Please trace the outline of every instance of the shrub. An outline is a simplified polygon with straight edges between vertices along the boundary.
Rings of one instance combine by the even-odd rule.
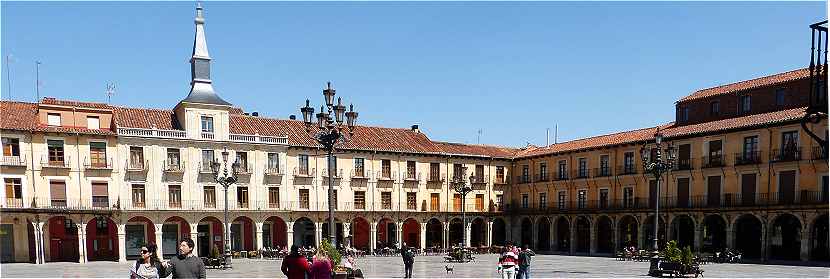
[[[338,250],[332,245],[331,244],[328,239],[324,239],[321,243],[320,248],[327,252],[328,255],[331,259],[335,267],[336,266],[340,266],[342,258],[342,256]]]

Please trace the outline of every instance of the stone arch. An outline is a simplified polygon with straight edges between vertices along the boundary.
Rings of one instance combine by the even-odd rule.
[[[287,224],[284,219],[279,216],[271,215],[262,220],[263,226],[263,246],[270,248],[283,248],[287,246],[287,239],[288,231]]]
[[[230,234],[231,250],[234,251],[250,251],[254,250],[255,227],[252,219],[243,215],[234,218],[231,222]]]
[[[726,238],[727,221],[723,217],[717,214],[712,214],[704,216],[703,222],[702,235],[703,239],[702,244],[702,250],[711,253],[723,251],[727,247]]]
[[[294,221],[292,230],[294,235],[293,243],[301,247],[316,247],[318,242],[316,234],[316,225],[310,218],[306,217],[301,217]]]
[[[678,246],[682,249],[687,246],[694,251],[694,237],[696,228],[695,223],[692,217],[688,215],[684,214],[675,216],[671,220],[671,239],[677,241]]]
[[[799,218],[794,215],[785,213],[777,216],[770,227],[769,235],[768,239],[769,243],[769,254],[771,259],[792,260],[800,260],[801,237],[803,225]]]
[[[369,222],[364,217],[358,216],[352,219],[351,231],[352,237],[352,246],[357,249],[365,251],[369,251],[371,245],[370,240],[370,236],[371,230]]]
[[[735,223],[733,226],[733,230],[735,242],[735,248],[742,253],[744,258],[753,259],[758,259],[762,258],[762,239],[763,225],[759,218],[752,214],[745,214],[735,219]]]
[[[505,246],[507,238],[506,231],[507,233],[507,227],[506,223],[503,218],[494,218],[493,221],[492,235],[493,239],[491,244],[494,246]]]
[[[589,218],[585,216],[578,216],[574,222],[575,242],[575,251],[579,253],[589,253],[590,249],[591,222]]]
[[[821,214],[813,220],[811,228],[811,239],[812,241],[810,245],[810,259],[817,261],[826,261],[830,260],[830,246],[828,246],[828,235],[830,232],[828,229],[828,214]]]
[[[343,223],[340,218],[334,217],[335,235],[335,241],[338,246],[343,243],[344,239],[344,228]],[[329,240],[331,236],[329,232],[330,228],[329,220],[327,217],[322,219],[320,223],[321,227],[320,226],[321,232],[321,239],[317,241]]]
[[[376,248],[380,249],[384,247],[393,247],[396,241],[397,230],[395,222],[390,218],[386,217],[382,217],[377,223],[376,234],[377,232],[377,241]]]
[[[212,215],[204,215],[197,223],[197,240],[195,240],[199,256],[206,257],[210,256],[213,253],[224,253],[226,248],[224,244],[225,239],[223,222],[218,218]]]
[[[625,215],[620,218],[617,228],[619,231],[619,238],[616,242],[623,247],[630,247],[641,248],[639,241],[638,229],[639,227],[638,220],[634,216],[630,215]]]
[[[532,247],[533,245],[532,241],[533,231],[533,222],[531,218],[527,217],[523,217],[520,222],[520,242],[518,245],[521,247],[527,246]]]
[[[549,218],[543,216],[537,220],[537,245],[536,249],[540,251],[547,251],[551,250],[551,244],[550,246],[551,241],[550,237],[551,233],[551,228],[552,226]]]
[[[565,216],[561,216],[556,219],[555,224],[555,233],[557,246],[555,251],[565,252],[569,252],[571,243],[570,242],[570,222]]]
[[[601,215],[595,220],[596,240],[597,253],[613,253],[614,247],[613,240],[614,236],[613,229],[613,223],[611,219],[606,215]]]
[[[435,218],[430,218],[427,222],[426,233],[426,237],[427,247],[439,247],[443,248],[443,225],[439,219]]]
[[[125,251],[127,259],[136,259],[140,257],[140,248],[145,244],[151,242],[155,243],[155,227],[153,222],[148,217],[141,215],[135,215],[127,220],[125,227]],[[108,239],[117,239],[115,223],[112,223],[112,228],[109,229],[113,234],[97,237],[97,242],[103,245],[93,246],[94,244],[90,238],[91,226],[96,226],[91,221],[87,228],[88,233],[87,240],[88,250],[101,249],[107,250],[107,245],[113,247],[117,245],[110,245]],[[118,258],[117,249],[112,252],[103,252],[105,260],[114,260]]]
[[[486,233],[486,224],[484,218],[480,217],[475,217],[470,224],[470,247],[481,247],[486,245],[485,241]]]
[[[410,217],[406,219],[403,223],[402,228],[402,246],[404,242],[408,247],[413,247],[422,248],[420,242],[420,223],[415,219]]]
[[[49,218],[46,223],[45,231],[48,230],[48,239],[44,240],[44,246],[48,246],[48,257],[50,262],[78,262],[80,257],[78,243],[78,226],[75,220],[70,217],[62,215],[57,215]]]
[[[642,237],[644,243],[640,245],[646,245],[646,247],[653,248],[654,242],[655,226],[654,222],[655,220],[654,215],[649,215],[643,224],[643,231],[644,235]],[[659,218],[658,231],[658,247],[663,247],[666,242],[666,229],[668,226],[666,221],[662,216]]]
[[[164,254],[166,259],[177,254],[178,250],[178,246],[181,240],[186,238],[190,238],[190,225],[187,220],[177,215],[174,215],[167,218],[162,221],[162,240],[161,238],[162,250],[160,254]]]

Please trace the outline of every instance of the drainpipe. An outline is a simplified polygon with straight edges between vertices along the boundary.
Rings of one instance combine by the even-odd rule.
[[[33,193],[33,202],[36,200],[37,196],[37,176],[35,176],[34,144],[33,141],[34,140],[33,135],[33,133],[30,129],[29,134],[29,146],[30,156],[31,168],[30,170],[32,183]]]

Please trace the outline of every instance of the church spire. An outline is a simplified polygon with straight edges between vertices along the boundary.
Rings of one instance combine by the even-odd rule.
[[[201,3],[197,3],[195,20],[196,30],[193,47],[191,61],[191,89],[189,94],[182,102],[222,105],[232,105],[219,97],[214,91],[210,74],[210,63],[211,59],[208,52],[204,28],[205,21],[202,8]]]

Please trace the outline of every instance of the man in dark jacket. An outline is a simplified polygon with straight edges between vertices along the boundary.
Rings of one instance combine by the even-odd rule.
[[[404,246],[407,244],[404,244],[402,251],[402,256],[405,267],[405,274],[404,278],[412,278],[412,272],[414,261],[414,257],[415,257],[413,249],[409,247]]]
[[[172,278],[206,278],[206,273],[205,266],[201,259],[192,253],[195,244],[193,240],[188,238],[180,240],[179,251],[179,255],[171,259],[168,264],[167,270],[164,275],[159,274],[162,278],[172,274]]]
[[[310,269],[309,264],[307,259],[299,254],[298,247],[297,245],[292,245],[290,250],[290,254],[284,258],[281,266],[281,270],[285,276],[286,275],[288,279],[304,279],[306,274]]]
[[[531,274],[530,276],[531,257],[536,255],[529,247],[528,245],[525,245],[523,250],[520,252],[518,257],[519,261],[519,266],[518,279],[530,279]]]

